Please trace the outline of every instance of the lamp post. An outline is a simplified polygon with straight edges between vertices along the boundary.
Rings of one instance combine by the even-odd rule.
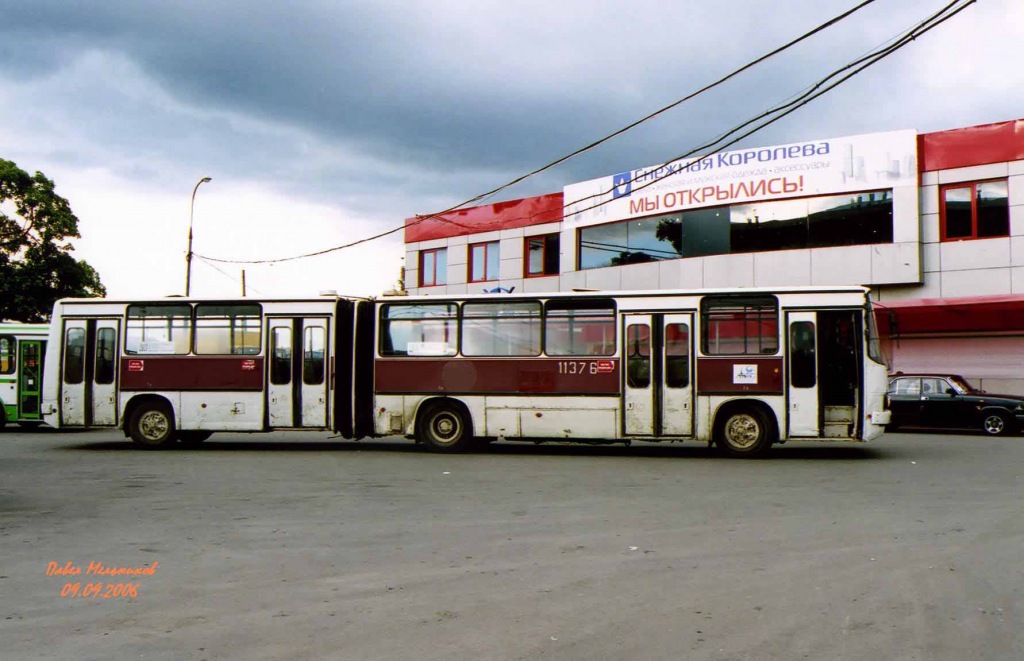
[[[188,237],[188,245],[186,257],[186,269],[185,292],[187,298],[190,294],[190,286],[191,266],[193,254],[192,248],[193,236],[194,203],[197,190],[201,184],[211,181],[211,177],[204,177],[196,183],[192,193],[190,207],[190,217]]]

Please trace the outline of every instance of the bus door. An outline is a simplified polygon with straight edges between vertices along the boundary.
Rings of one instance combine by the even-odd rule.
[[[43,369],[42,361],[45,354],[45,340],[20,340],[18,351],[19,355],[18,384],[18,419],[23,420],[41,420],[41,381]]]
[[[118,422],[117,391],[119,319],[66,319],[64,327],[64,345],[62,353],[60,417],[62,426],[116,426]]]
[[[625,315],[624,324],[622,359],[624,366],[624,430],[626,435],[653,436],[691,436],[693,427],[692,344],[692,314],[673,314]]]
[[[788,322],[788,375],[787,392],[789,409],[788,414],[788,437],[820,437],[821,422],[820,418],[817,337],[817,312],[791,312],[787,314]]]
[[[327,318],[313,317],[282,317],[268,319],[268,368],[267,407],[270,428],[326,428],[328,423],[329,354],[327,338],[329,330]]]

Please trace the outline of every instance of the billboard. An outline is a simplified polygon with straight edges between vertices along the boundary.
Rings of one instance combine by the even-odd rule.
[[[567,186],[564,190],[566,213],[563,227],[578,227],[684,210],[768,200],[819,196],[894,188],[917,185],[917,133],[911,129],[724,152],[629,171]]]

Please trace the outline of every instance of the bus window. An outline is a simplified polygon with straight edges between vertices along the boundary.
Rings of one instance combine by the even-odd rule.
[[[303,383],[307,385],[318,385],[324,383],[325,369],[325,330],[323,326],[307,326],[304,331],[303,360]]]
[[[195,353],[211,355],[255,355],[260,353],[261,333],[260,305],[249,304],[235,305],[219,305],[197,304],[195,314]]]
[[[292,329],[288,327],[273,327],[271,339],[270,374],[271,383],[275,385],[284,385],[291,382],[292,340]]]
[[[684,323],[670,323],[665,326],[665,385],[669,388],[686,388],[689,384],[689,350],[690,342],[688,325]]]
[[[703,352],[707,355],[752,355],[777,354],[779,346],[778,329],[778,305],[774,296],[707,296],[702,302],[702,321],[704,331],[702,341]]]
[[[83,382],[85,362],[84,358],[85,348],[85,330],[81,328],[69,328],[66,333],[64,353],[64,383],[69,384],[79,384]]]
[[[545,353],[552,356],[604,356],[613,355],[615,351],[615,307],[613,301],[603,300],[548,301],[545,311]]]
[[[539,302],[527,302],[503,303],[467,303],[463,305],[462,326],[462,354],[466,356],[540,356],[541,306]]]
[[[451,302],[443,304],[390,304],[382,307],[380,330],[380,353],[385,356],[451,356],[456,354],[456,340],[457,306]]]
[[[95,382],[102,385],[114,383],[115,374],[115,358],[116,332],[114,328],[101,328],[97,330],[96,343],[95,374]]]
[[[13,337],[7,336],[0,336],[0,374],[13,374],[15,370],[15,341]]]
[[[128,306],[125,339],[125,354],[174,354],[181,355],[189,353],[191,334],[191,307],[187,304],[176,304],[172,305],[132,305]]]
[[[792,387],[809,388],[816,386],[816,370],[817,362],[815,353],[816,347],[814,322],[806,321],[792,322],[790,328],[790,363],[791,367],[790,380]]]
[[[650,328],[645,324],[632,324],[627,327],[626,339],[627,385],[632,388],[647,388],[650,384]]]

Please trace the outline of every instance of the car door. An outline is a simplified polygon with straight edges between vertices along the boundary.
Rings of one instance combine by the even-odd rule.
[[[946,379],[938,377],[922,378],[921,411],[921,418],[927,426],[947,428],[975,428],[979,424],[977,411],[974,402],[959,393]]]
[[[892,414],[892,424],[915,426],[920,424],[921,390],[921,377],[898,377],[891,382],[888,394],[890,410]]]

